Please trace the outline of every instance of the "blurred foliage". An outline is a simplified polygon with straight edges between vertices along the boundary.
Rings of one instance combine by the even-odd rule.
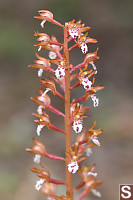
[[[11,23],[13,24],[8,24],[8,26],[2,28],[0,35],[1,33],[0,41],[2,49],[0,56],[4,59],[9,59],[9,60],[13,58],[14,59],[22,59],[22,56],[25,52],[26,51],[30,50],[29,45],[30,41],[32,45],[33,39],[32,42],[30,38],[30,34],[28,38],[28,35],[22,27],[17,28],[19,27],[17,26],[19,25]],[[28,56],[26,53],[25,56],[26,54],[28,58]]]
[[[10,192],[14,190],[17,186],[19,182],[18,183],[18,178],[15,172],[14,175],[11,171],[1,170],[0,173],[1,180],[0,183],[0,192],[3,194],[7,192]]]

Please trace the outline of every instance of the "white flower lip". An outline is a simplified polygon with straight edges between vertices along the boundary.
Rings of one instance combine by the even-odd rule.
[[[91,62],[90,63],[95,71],[95,74],[97,74],[97,69],[93,61]]]
[[[57,79],[60,79],[64,77],[65,75],[65,70],[62,66],[58,66],[58,67],[55,71],[55,75]]]
[[[85,54],[88,52],[88,48],[86,44],[84,43],[83,42],[80,46],[82,53]]]
[[[37,113],[39,114],[43,114],[42,109],[46,107],[43,107],[45,106],[39,105],[37,109]]]
[[[79,168],[77,161],[72,161],[67,165],[68,167],[68,171],[71,173],[76,173],[76,172]]]
[[[39,164],[40,163],[41,155],[37,154],[36,153],[33,159],[33,161],[37,164]]]
[[[72,127],[73,129],[76,133],[80,133],[82,130],[83,129],[82,120],[77,120],[76,122],[75,120]]]
[[[42,20],[42,22],[40,24],[42,28],[44,28],[44,24],[46,21],[47,20]]]
[[[97,98],[94,94],[92,95],[91,96],[93,103],[94,107],[97,107],[99,104],[99,98]]]
[[[88,175],[91,175],[95,177],[97,176],[97,173],[89,172],[88,171]]]
[[[40,133],[43,128],[45,125],[39,124],[37,127],[37,135],[40,136]]]
[[[89,157],[92,153],[92,152],[91,148],[87,148],[89,149],[85,149],[87,150],[85,151],[87,156]]]
[[[70,29],[69,31],[69,35],[70,34],[72,38],[74,38],[78,37],[78,29]]]
[[[56,59],[57,56],[55,52],[51,51],[49,51],[49,58],[52,59]],[[51,46],[52,46],[52,45],[51,44]]]
[[[101,193],[98,191],[94,189],[92,189],[91,192],[96,196],[100,198],[101,197]]]
[[[45,179],[43,179],[41,178],[40,180],[36,182],[35,188],[38,192],[40,190],[43,183],[44,183]]]
[[[86,90],[91,88],[92,84],[92,82],[87,78],[82,78],[82,85],[84,86],[84,90],[85,88]]]
[[[91,137],[92,141],[98,146],[100,146],[100,143],[97,136],[93,134]]]
[[[43,69],[39,69],[38,72],[38,77],[42,77],[43,71]]]
[[[38,49],[39,52],[42,48],[42,46],[39,46]]]

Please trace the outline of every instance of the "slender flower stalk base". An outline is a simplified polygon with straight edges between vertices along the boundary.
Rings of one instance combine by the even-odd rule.
[[[70,117],[70,76],[69,59],[69,53],[68,48],[67,35],[68,35],[66,27],[64,27],[64,50],[66,62],[65,77],[65,101],[66,99],[65,104],[65,125],[66,141],[66,152],[68,152],[71,146],[71,134]],[[69,159],[66,155],[66,176],[67,190],[70,194],[72,199],[73,199],[72,182],[72,176],[70,172],[68,170]]]
[[[94,86],[95,80],[95,75],[98,73],[94,62],[100,58],[97,55],[98,48],[94,53],[89,53],[85,56],[84,60],[75,66],[69,63],[69,55],[72,50],[79,48],[83,54],[87,54],[88,48],[87,43],[96,43],[97,40],[86,36],[89,34],[84,32],[90,30],[90,27],[83,27],[86,25],[81,23],[80,19],[76,24],[74,20],[68,22],[63,25],[55,20],[53,15],[50,11],[44,10],[38,11],[40,16],[35,16],[35,18],[41,20],[40,26],[44,29],[44,23],[47,21],[58,26],[63,30],[64,36],[64,40],[62,43],[56,39],[55,35],[50,36],[45,33],[34,32],[39,43],[33,46],[38,47],[38,51],[42,51],[44,49],[49,51],[49,59],[39,56],[36,52],[35,54],[38,60],[35,60],[35,64],[27,66],[30,68],[38,69],[38,76],[42,78],[40,79],[42,86],[38,90],[40,95],[30,98],[38,105],[37,112],[32,115],[38,119],[34,120],[37,125],[37,136],[43,135],[43,130],[52,129],[55,133],[64,135],[66,145],[65,152],[66,157],[62,157],[51,152],[52,153],[47,152],[45,145],[41,142],[34,138],[33,139],[35,144],[30,148],[25,149],[29,152],[35,154],[33,161],[41,167],[31,168],[32,172],[36,173],[39,178],[35,186],[36,190],[39,191],[49,199],[54,200],[74,200],[74,192],[81,188],[83,189],[77,198],[77,200],[81,200],[90,194],[90,192],[97,196],[101,196],[100,192],[94,189],[103,182],[96,180],[97,173],[94,172],[95,168],[95,165],[91,166],[81,165],[82,161],[86,160],[92,153],[91,148],[96,146],[100,147],[100,144],[98,136],[103,133],[101,129],[95,129],[96,122],[86,131],[83,124],[84,118],[88,117],[84,113],[91,109],[89,107],[85,107],[80,103],[89,99],[93,102],[93,106],[96,107],[99,105],[99,99],[96,95],[96,93],[104,88],[103,86]],[[50,173],[41,162],[42,157],[50,159],[54,161],[63,162],[66,164],[66,178],[64,181],[55,179],[52,178]],[[58,116],[63,117],[64,121],[64,130],[57,126],[51,123],[51,119],[47,113],[48,110]],[[65,114],[53,106],[52,105],[53,98],[50,98],[49,93],[58,97],[63,101],[65,109]],[[78,91],[79,98],[70,100],[71,92],[79,87],[80,87],[85,91],[82,97]],[[78,173],[82,180],[74,187],[72,183],[72,174]],[[61,194],[57,197],[57,189],[60,185],[64,185],[66,188],[66,195]],[[77,135],[75,143],[71,144],[71,129],[73,134]],[[63,92],[59,93],[56,88],[56,84],[60,85]],[[45,70],[49,78],[44,80],[42,77]],[[69,46],[72,40],[76,43],[72,46]],[[75,84],[71,84],[73,80],[75,80]]]

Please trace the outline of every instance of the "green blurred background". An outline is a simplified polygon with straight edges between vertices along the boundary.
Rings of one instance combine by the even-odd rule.
[[[37,15],[37,11],[41,9],[47,9],[54,13],[54,18],[62,23],[69,21],[75,18],[76,20],[81,19],[84,24],[93,28],[89,32],[90,36],[96,38],[98,41],[100,61],[96,62],[98,73],[96,77],[96,83],[105,85],[105,89],[97,94],[100,100],[100,104],[98,108],[93,109],[88,113],[89,117],[84,120],[84,125],[88,128],[92,125],[93,121],[97,119],[97,128],[101,127],[105,132],[100,138],[102,145],[93,149],[93,154],[88,160],[89,164],[97,163],[96,171],[98,172],[98,178],[103,180],[104,184],[97,189],[101,191],[103,200],[117,200],[119,193],[119,183],[128,184],[133,184],[133,92],[132,86],[133,82],[133,70],[132,66],[133,60],[133,0],[81,0],[36,0],[32,1],[28,0],[19,1],[15,0],[0,0],[0,58],[1,62],[0,69],[0,96],[1,116],[0,125],[1,129],[0,140],[0,199],[9,200],[29,200],[46,199],[39,192],[35,191],[34,186],[37,179],[36,175],[30,172],[29,168],[37,166],[33,162],[33,156],[25,151],[25,147],[30,147],[33,143],[31,138],[36,137],[36,126],[33,121],[32,112],[36,112],[37,105],[30,101],[30,97],[38,94],[37,89],[40,85],[36,70],[28,69],[27,65],[32,64],[35,59],[34,51],[38,51],[33,46],[36,42],[34,35],[34,31],[42,31],[50,35],[55,34],[62,43],[62,33],[60,28],[47,22],[43,31],[40,26],[40,21],[33,19],[33,15]],[[54,152],[60,155],[64,156],[64,135],[54,132],[44,128],[40,137],[47,147],[49,152]],[[54,162],[44,159],[44,165],[51,170],[54,178],[64,179],[63,171],[64,167],[63,163]],[[71,62],[75,65],[83,60],[83,56],[79,49],[72,51]],[[62,118],[57,119],[54,115],[50,115],[53,122],[63,128],[62,122]],[[54,100],[53,105],[64,111],[63,102]],[[84,91],[74,89],[72,98],[78,98]],[[89,45],[90,52],[96,49],[96,45]],[[89,100],[83,104],[92,106],[92,103]],[[74,175],[74,183],[77,183],[78,175]],[[39,54],[48,57],[46,51]],[[98,199],[91,195],[88,199]],[[63,186],[58,192],[64,192]],[[75,135],[72,139],[75,140]]]

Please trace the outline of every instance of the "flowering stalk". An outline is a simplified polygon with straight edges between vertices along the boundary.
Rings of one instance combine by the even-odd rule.
[[[70,117],[70,76],[69,59],[69,53],[68,48],[67,35],[68,35],[66,27],[64,27],[64,51],[66,58],[66,62],[65,79],[65,101],[66,99],[65,106],[65,125],[66,141],[66,152],[68,152],[71,146],[71,134]],[[72,183],[72,177],[67,168],[67,167],[69,163],[69,159],[70,158],[66,157],[66,178],[67,186],[67,190],[70,194],[71,198],[73,198]]]
[[[90,156],[92,152],[91,148],[97,146],[101,146],[98,136],[103,133],[101,129],[94,129],[96,122],[86,131],[83,125],[83,120],[88,116],[84,113],[91,109],[89,107],[85,107],[80,103],[89,99],[91,99],[95,108],[99,105],[99,100],[95,93],[105,88],[102,86],[95,86],[95,76],[97,73],[97,69],[94,62],[99,59],[97,53],[98,49],[94,52],[86,55],[82,63],[78,64],[75,66],[69,63],[69,55],[71,51],[79,47],[84,55],[88,52],[88,43],[96,43],[98,40],[88,37],[88,33],[83,33],[91,29],[88,27],[84,27],[85,25],[80,23],[82,21],[75,22],[75,20],[68,22],[63,25],[55,20],[53,15],[50,11],[44,10],[39,10],[39,16],[35,16],[35,18],[41,20],[41,27],[44,28],[44,23],[47,21],[62,28],[64,33],[64,42],[58,42],[56,38],[53,34],[51,37],[44,33],[35,32],[34,35],[38,37],[37,39],[38,43],[33,46],[38,47],[38,51],[45,49],[49,51],[49,59],[39,56],[36,52],[35,54],[38,60],[35,60],[35,64],[30,65],[27,67],[38,69],[38,76],[42,78],[40,80],[42,85],[39,89],[39,95],[31,98],[34,102],[38,104],[37,113],[33,113],[33,116],[38,118],[37,120],[33,120],[37,123],[37,135],[40,136],[43,128],[47,127],[61,134],[64,133],[66,144],[65,158],[51,153],[47,152],[45,145],[41,142],[34,138],[33,139],[35,145],[25,150],[34,154],[34,162],[40,165],[42,169],[36,168],[31,168],[32,171],[36,173],[40,180],[38,180],[35,186],[36,189],[49,198],[53,200],[74,200],[74,194],[78,189],[82,188],[82,192],[78,196],[77,200],[81,200],[90,194],[91,192],[98,197],[102,195],[94,188],[103,182],[96,180],[97,173],[95,171],[95,165],[92,167],[79,164],[88,158],[85,156]],[[64,181],[51,178],[50,172],[44,167],[41,161],[41,157],[46,157],[53,160],[66,163],[66,180]],[[48,93],[51,93],[57,96],[63,100],[65,108],[65,113],[52,106],[52,102]],[[64,118],[64,130],[57,126],[51,123],[50,117],[47,113],[47,110]],[[71,91],[78,87],[82,87],[84,91],[84,95],[70,101]],[[73,187],[72,182],[72,174],[76,173],[77,171],[81,179],[80,183]],[[62,194],[59,196],[56,195],[58,185],[64,185],[66,188],[66,197]],[[77,135],[76,143],[71,144],[71,128]],[[49,79],[43,79],[43,73],[45,70],[48,74]],[[59,84],[63,93],[59,93],[56,88],[56,84]],[[76,43],[72,46],[68,47],[72,39]],[[77,79],[75,85],[70,83],[75,79]]]

